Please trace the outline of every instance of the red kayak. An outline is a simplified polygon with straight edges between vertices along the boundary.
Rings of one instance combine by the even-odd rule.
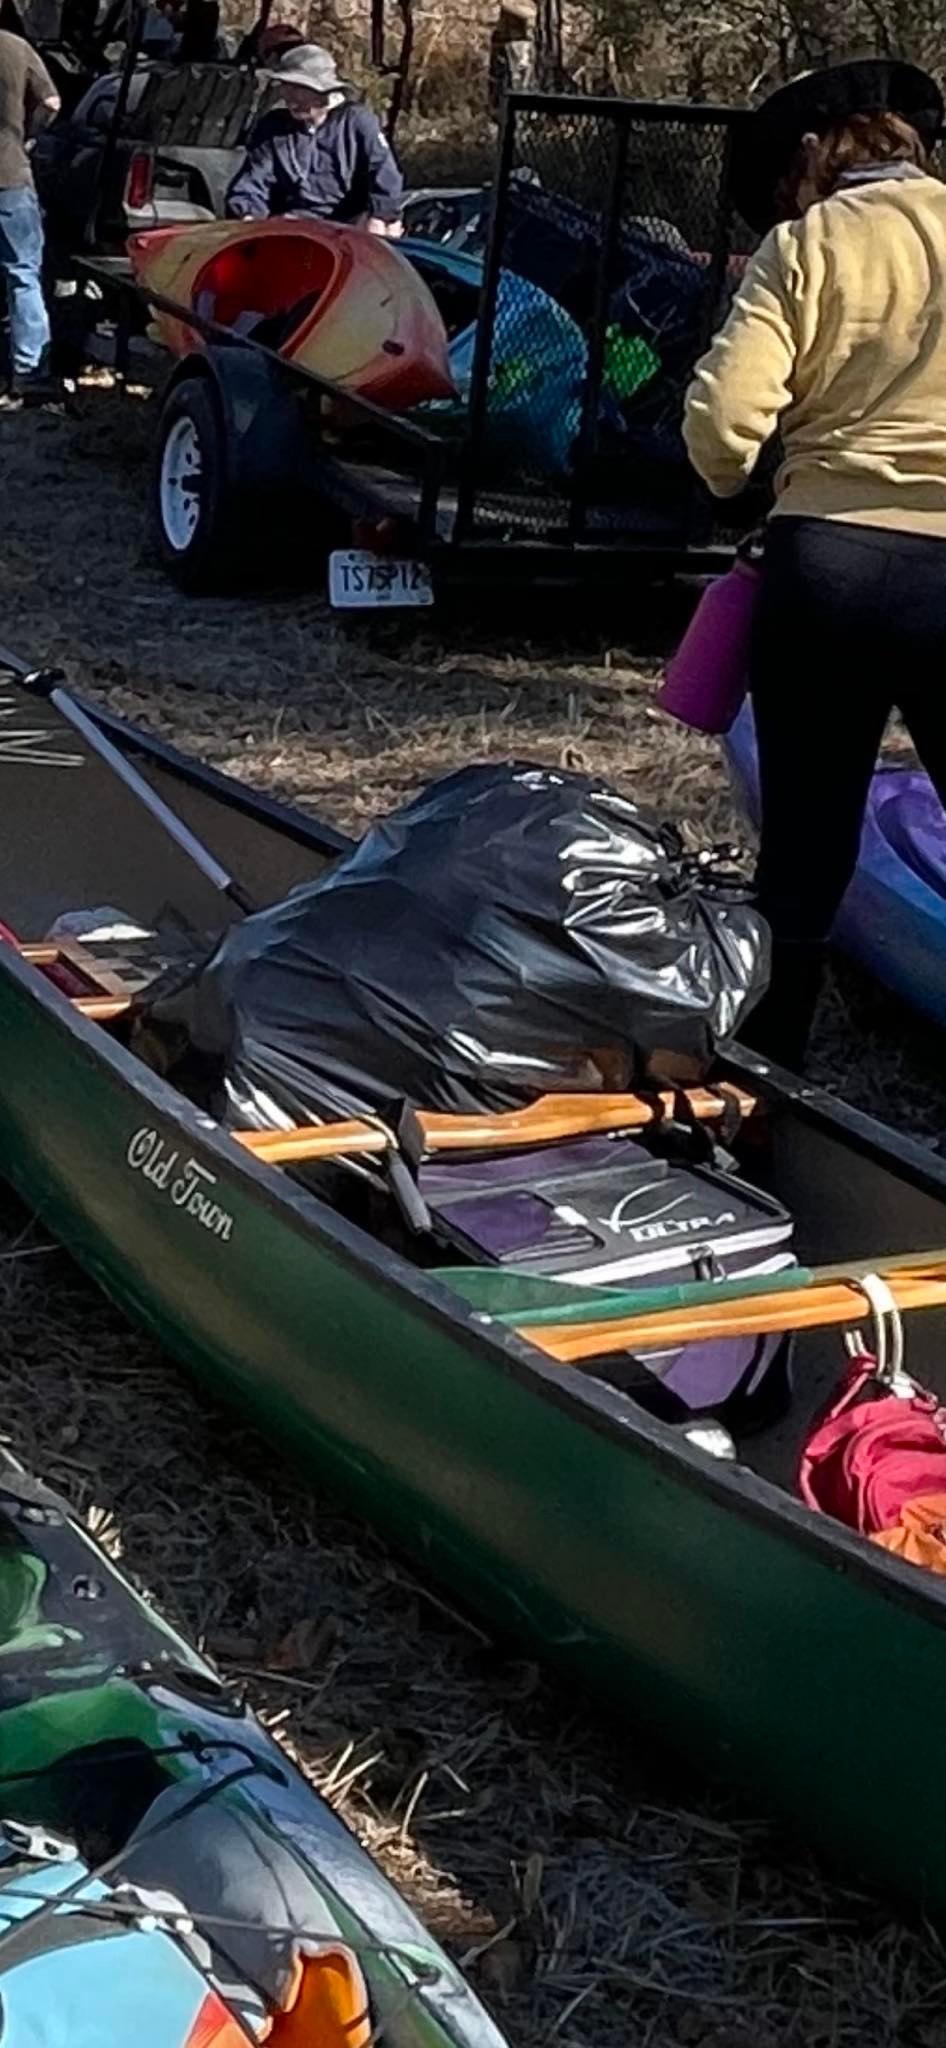
[[[127,248],[136,279],[178,304],[275,349],[280,355],[363,397],[396,410],[406,410],[426,400],[454,396],[445,327],[430,290],[413,266],[389,241],[361,229],[320,221],[293,218],[222,223],[162,230],[131,237]],[[203,345],[199,334],[169,314],[157,313],[153,331],[174,355],[188,353]]]

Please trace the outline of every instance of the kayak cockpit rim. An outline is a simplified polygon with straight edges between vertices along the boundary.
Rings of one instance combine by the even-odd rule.
[[[616,1391],[572,1366],[552,1363],[541,1351],[511,1329],[477,1313],[431,1272],[415,1267],[277,1168],[259,1162],[207,1113],[202,1112],[95,1023],[84,1017],[40,970],[23,959],[12,946],[0,945],[0,976],[19,988],[25,1002],[40,1005],[48,1023],[79,1046],[90,1063],[104,1068],[140,1113],[141,1105],[210,1156],[219,1175],[252,1188],[254,1198],[305,1239],[316,1233],[370,1285],[411,1303],[427,1322],[444,1328],[477,1354],[478,1369],[500,1370],[567,1412],[573,1421],[620,1442],[630,1438],[647,1457],[730,1511],[770,1526],[776,1522],[792,1540],[815,1552],[828,1570],[843,1569],[901,1605],[906,1601],[946,1630],[946,1586],[934,1576],[902,1562],[828,1517],[814,1513],[788,1491],[743,1465],[711,1458]],[[823,1092],[795,1086],[791,1100],[804,1113],[834,1123],[838,1104]],[[939,1178],[929,1172],[929,1155],[910,1143],[910,1165],[946,1204],[946,1167]],[[845,1108],[843,1122],[853,1118],[852,1143],[879,1150],[871,1120]],[[761,1081],[769,1070],[764,1062],[746,1060],[744,1072]]]

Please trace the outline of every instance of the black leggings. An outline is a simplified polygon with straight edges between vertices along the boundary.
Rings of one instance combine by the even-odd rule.
[[[762,590],[749,672],[759,746],[762,822],[757,894],[776,941],[806,948],[826,939],[856,864],[867,793],[887,719],[894,705],[899,708],[924,767],[946,804],[946,541],[826,520],[775,517],[767,533]]]

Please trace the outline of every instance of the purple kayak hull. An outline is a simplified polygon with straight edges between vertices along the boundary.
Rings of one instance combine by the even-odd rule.
[[[946,1026],[946,814],[926,775],[915,770],[880,767],[873,780],[864,827],[858,867],[833,929],[833,939],[848,954],[899,997],[938,1025]],[[757,757],[751,706],[746,702],[724,744],[733,787],[740,804],[754,824],[758,824],[759,802]]]

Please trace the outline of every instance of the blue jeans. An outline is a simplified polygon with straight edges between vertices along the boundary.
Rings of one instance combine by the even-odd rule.
[[[0,266],[6,285],[10,325],[12,365],[15,376],[29,373],[40,365],[50,339],[50,328],[42,288],[43,222],[37,197],[32,185],[0,189]]]

